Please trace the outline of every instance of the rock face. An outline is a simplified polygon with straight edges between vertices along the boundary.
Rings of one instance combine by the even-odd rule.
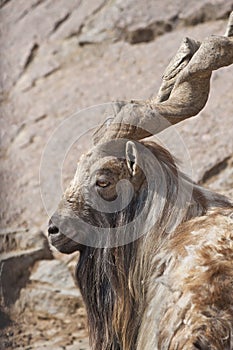
[[[23,286],[24,288],[29,279],[31,268],[36,261],[43,259],[52,259],[52,254],[49,248],[47,240],[41,231],[35,230],[30,232],[26,230],[16,231],[10,230],[0,232],[1,261],[0,262],[1,280],[0,297],[3,305],[9,306],[15,302],[19,296],[20,291]]]
[[[10,314],[20,316],[22,313],[27,315],[27,332],[28,336],[33,333],[36,326],[30,326],[29,321],[35,322],[35,319],[42,320],[40,326],[33,339],[33,349],[43,348],[46,344],[47,349],[63,349],[65,345],[67,349],[71,349],[75,345],[77,349],[83,349],[84,344],[88,345],[88,341],[86,337],[86,315],[80,293],[76,286],[69,270],[67,266],[63,261],[55,260],[42,260],[34,265],[26,288],[22,289],[19,298],[12,309]]]
[[[81,44],[96,43],[106,41],[116,42],[117,41],[125,41],[134,44],[153,41],[158,36],[174,30],[178,27],[193,25],[206,21],[220,19],[225,17],[232,7],[232,1],[194,1],[192,0],[188,2],[184,0],[173,1],[157,2],[150,0],[143,2],[131,0],[128,1],[118,0],[103,7],[84,23],[78,39]]]
[[[62,261],[56,260],[46,261],[48,260],[42,260],[36,264],[33,269],[30,276],[28,285],[26,289],[22,290],[19,299],[16,304],[15,308],[20,312],[26,308],[27,311],[36,312],[41,318],[49,318],[49,317],[61,319],[72,316],[75,320],[77,310],[82,306],[82,302],[80,293],[76,286],[68,268]]]
[[[1,164],[1,205],[0,212],[2,232],[0,236],[1,262],[1,317],[4,321],[0,328],[8,326],[3,333],[1,348],[8,349],[29,347],[33,349],[88,349],[86,337],[85,314],[79,293],[73,282],[67,260],[59,255],[54,260],[41,229],[45,232],[48,219],[41,198],[39,173],[41,160],[44,148],[54,130],[72,114],[84,108],[117,100],[144,99],[156,95],[161,83],[161,76],[185,36],[200,40],[212,34],[224,34],[228,15],[233,8],[233,0],[174,1],[106,0],[87,1],[75,0],[44,0],[20,1],[6,0],[0,2],[1,35],[0,39],[1,51],[0,79],[1,145],[0,152]],[[233,116],[232,93],[233,89],[232,66],[213,73],[209,101],[199,116],[183,122],[172,131],[164,132],[160,137],[167,147],[181,160],[187,153],[184,168],[195,180],[226,194],[232,195],[232,174],[233,140],[232,136]],[[61,178],[64,186],[73,175],[79,155],[91,147],[90,137],[85,133],[67,154]],[[107,116],[92,110],[77,114],[78,126],[77,133],[90,130]],[[23,319],[23,321],[12,329],[9,322]],[[48,172],[57,166],[55,161],[48,165]],[[177,141],[178,134],[182,142]],[[5,228],[17,227],[13,230]],[[8,310],[3,310],[3,304]]]

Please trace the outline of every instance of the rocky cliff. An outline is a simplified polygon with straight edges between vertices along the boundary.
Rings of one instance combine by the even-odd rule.
[[[1,258],[0,272],[1,276],[0,349],[56,349],[75,350],[88,349],[85,313],[79,292],[74,284],[72,275],[77,254],[67,258],[50,251],[45,237],[48,218],[41,199],[39,173],[43,151],[54,130],[71,115],[91,106],[118,100],[143,99],[155,95],[159,88],[163,72],[185,36],[200,40],[212,34],[224,34],[228,15],[233,8],[233,0],[176,0],[126,0],[56,0],[4,0],[0,2],[1,42],[0,64],[1,82],[0,86],[1,134]],[[233,181],[233,110],[232,95],[233,89],[232,66],[213,73],[211,85],[211,93],[207,105],[198,117],[183,122],[176,128],[190,157],[188,171],[195,180],[221,192],[232,195]],[[73,175],[78,157],[91,146],[89,138],[84,135],[76,143],[74,151],[67,155],[62,175],[64,186]],[[87,132],[101,121],[103,116],[92,112],[89,119],[84,111],[77,114],[79,129]],[[174,138],[174,150],[182,161],[182,150],[176,149],[176,139]]]

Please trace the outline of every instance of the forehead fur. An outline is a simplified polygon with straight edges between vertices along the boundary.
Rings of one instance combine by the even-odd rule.
[[[102,144],[98,145],[94,147],[87,153],[81,156],[78,166],[78,167],[87,168],[93,171],[98,169],[96,168],[101,168],[108,161],[109,165],[116,166],[117,162],[116,163],[116,159],[125,159],[125,148],[127,140],[115,140]]]
[[[91,153],[96,156],[103,157],[107,157],[109,156],[119,158],[124,158],[125,156],[125,150],[126,144],[128,140],[122,139],[116,139],[96,146],[92,149]]]
[[[81,156],[77,166],[77,170],[74,178],[71,184],[83,183],[83,181],[90,179],[90,177],[102,169],[108,169],[120,176],[126,176],[124,166],[125,152],[125,148],[127,140],[120,139],[101,144],[94,147],[87,153]]]

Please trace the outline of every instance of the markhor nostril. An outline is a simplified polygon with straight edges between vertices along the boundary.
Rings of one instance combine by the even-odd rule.
[[[55,234],[59,232],[59,228],[52,224],[51,224],[48,229],[48,233],[51,234]]]

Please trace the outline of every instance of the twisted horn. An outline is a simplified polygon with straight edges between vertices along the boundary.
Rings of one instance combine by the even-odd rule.
[[[233,63],[233,12],[231,12],[225,36],[212,36],[206,39],[201,43],[197,41],[187,38],[182,42],[181,46],[164,73],[161,87],[156,98],[146,101],[141,101],[119,102],[115,116],[110,120],[102,125],[93,135],[94,143],[95,144],[117,138],[126,138],[134,140],[139,140],[158,133],[168,127],[181,121],[196,115],[202,110],[207,101],[209,93],[211,75],[213,71]]]

